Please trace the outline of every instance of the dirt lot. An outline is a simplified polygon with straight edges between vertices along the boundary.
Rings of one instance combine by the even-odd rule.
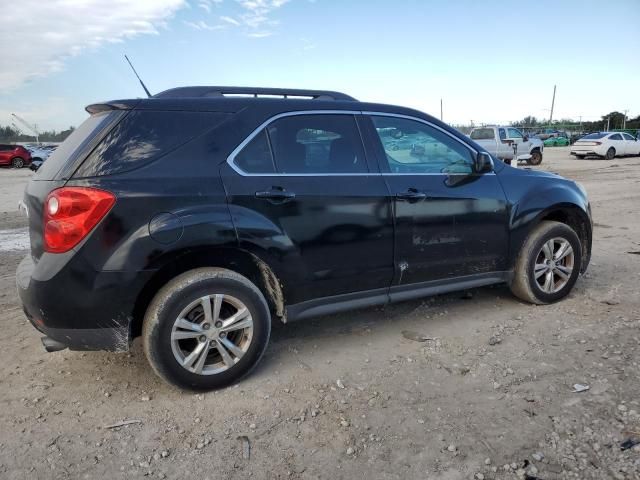
[[[257,372],[231,389],[203,395],[186,394],[164,385],[148,368],[138,340],[128,354],[70,352],[44,353],[37,334],[20,312],[14,286],[14,271],[27,246],[24,224],[15,207],[31,172],[0,169],[0,478],[173,478],[416,479],[566,479],[640,479],[640,446],[621,451],[621,441],[640,438],[640,254],[640,158],[580,161],[571,159],[566,148],[547,149],[542,167],[581,181],[590,192],[596,225],[592,264],[569,298],[552,306],[536,307],[519,302],[502,286],[343,314],[275,328],[267,354]],[[138,422],[119,428],[106,428],[125,419]],[[589,385],[589,391],[572,393],[575,383]],[[411,331],[430,338],[423,342],[412,340]]]

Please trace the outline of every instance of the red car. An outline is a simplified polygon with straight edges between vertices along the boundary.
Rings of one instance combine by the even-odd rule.
[[[27,149],[19,145],[4,144],[0,144],[0,166],[11,166],[15,168],[20,168],[27,166],[31,163],[31,154]]]

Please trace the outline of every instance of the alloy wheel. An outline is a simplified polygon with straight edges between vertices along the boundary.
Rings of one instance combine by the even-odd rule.
[[[537,284],[542,291],[546,293],[556,293],[566,286],[569,281],[573,271],[575,258],[573,249],[570,244],[566,239],[557,237],[550,239],[544,243],[536,258],[534,266],[534,277]]]
[[[171,346],[175,358],[182,367],[195,374],[204,375],[218,374],[231,368],[242,358],[249,348],[253,334],[253,320],[249,309],[238,299],[229,295],[213,294],[196,299],[183,310],[175,321],[171,333]]]

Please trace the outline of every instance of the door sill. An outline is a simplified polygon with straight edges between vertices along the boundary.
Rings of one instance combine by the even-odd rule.
[[[439,280],[403,285],[398,285],[385,288],[350,293],[316,299],[286,306],[286,322],[296,321],[309,318],[337,313],[355,309],[383,305],[418,298],[437,295],[511,281],[512,271],[500,271],[459,277],[443,280]]]

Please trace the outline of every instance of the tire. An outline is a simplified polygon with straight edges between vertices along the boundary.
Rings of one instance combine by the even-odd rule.
[[[530,165],[538,165],[542,162],[543,156],[542,158],[542,153],[538,150],[537,149],[531,152],[531,158],[526,161]]]
[[[576,155],[577,158],[581,160],[585,159],[587,157],[584,155]]]
[[[23,159],[20,157],[15,157],[11,160],[11,164],[13,168],[19,168],[17,169],[24,167],[24,159]]]
[[[158,291],[147,309],[143,323],[142,340],[145,354],[156,374],[169,383],[180,388],[198,391],[204,391],[222,388],[237,382],[256,366],[264,353],[269,341],[271,326],[271,315],[266,301],[260,290],[244,276],[229,270],[218,268],[199,268],[179,275]],[[240,315],[234,325],[250,323],[250,328],[226,330],[221,324],[242,311],[246,311],[249,315]],[[211,309],[211,319],[207,323],[204,311],[206,303]],[[219,317],[214,313],[219,303]],[[224,347],[232,344],[234,348]]]
[[[607,160],[611,160],[615,158],[616,152],[614,148],[612,147],[610,147],[607,151],[604,158]]]
[[[532,230],[522,247],[515,262],[514,276],[510,286],[514,295],[523,300],[535,304],[547,304],[555,302],[565,297],[572,289],[580,273],[582,254],[582,247],[579,239],[575,231],[565,224],[553,221],[543,221]],[[551,256],[545,254],[543,247],[553,242],[554,247],[551,259],[555,259],[567,243],[571,248],[571,252],[558,261],[559,267],[552,268],[554,264],[547,264],[546,260]],[[548,289],[543,288],[548,284],[546,283],[550,271],[551,281]],[[539,279],[535,278],[536,269],[539,273]],[[542,272],[536,265],[546,268]],[[563,278],[558,271],[565,274]],[[538,282],[544,282],[544,286]]]

